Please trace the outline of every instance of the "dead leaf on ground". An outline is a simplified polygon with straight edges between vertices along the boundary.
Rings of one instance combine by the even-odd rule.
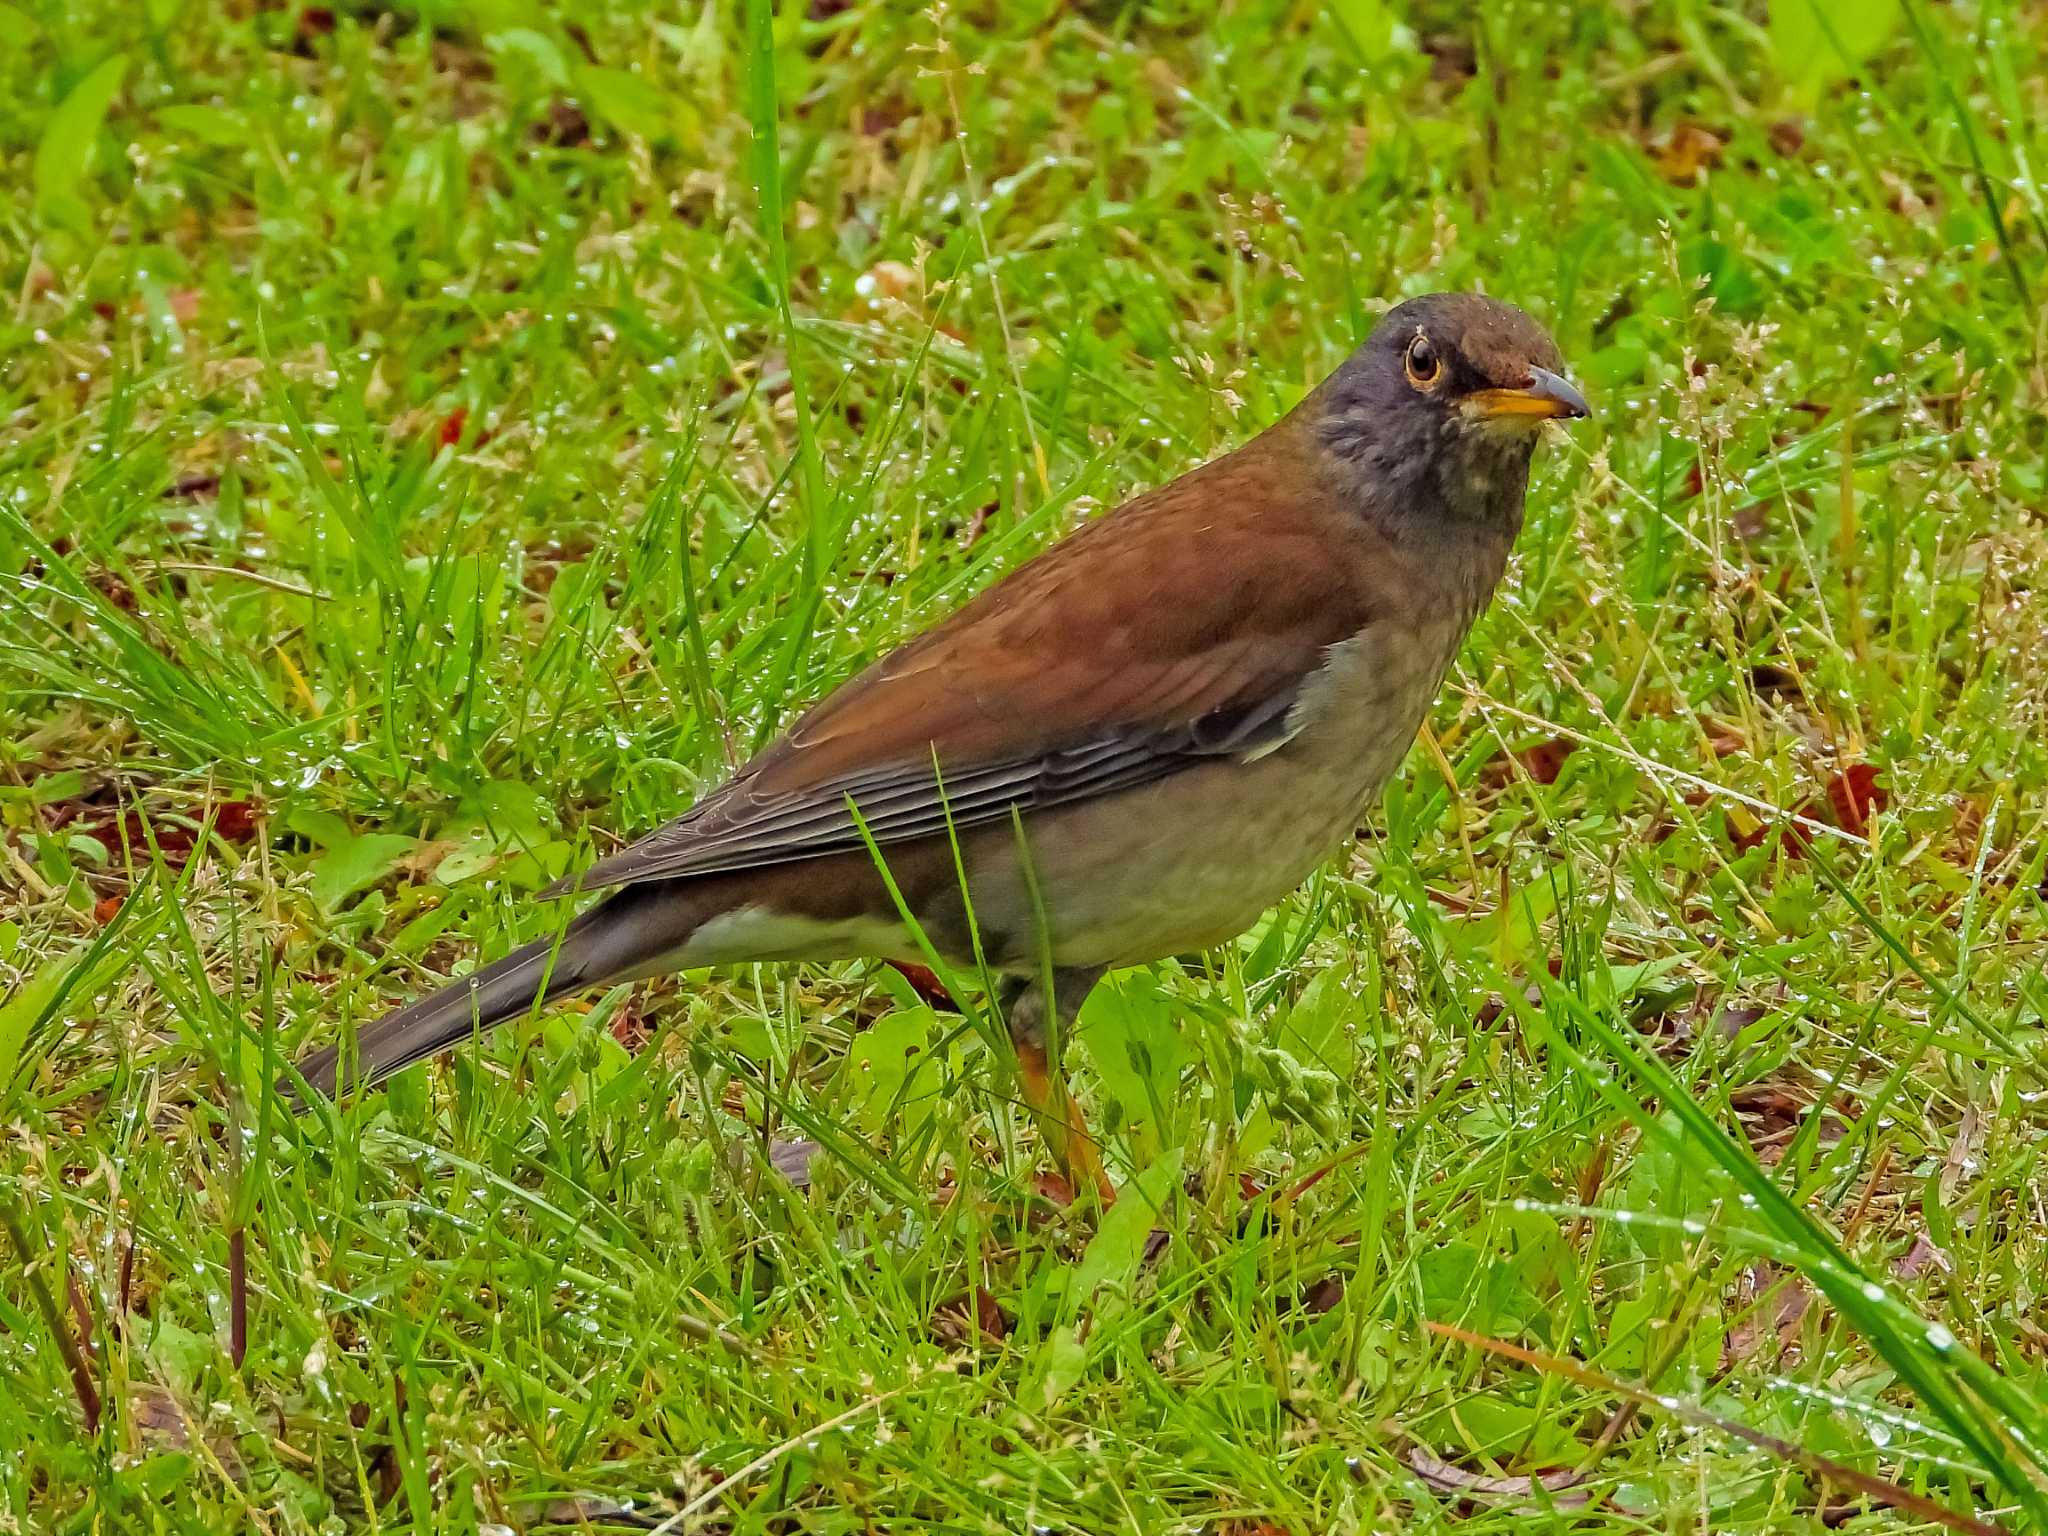
[[[180,807],[175,819],[160,807],[126,807],[99,803],[93,793],[67,800],[55,801],[40,809],[46,829],[87,837],[101,844],[110,865],[118,865],[130,858],[147,861],[152,843],[168,863],[181,864],[191,853],[210,814],[213,833],[228,843],[240,845],[252,840],[265,808],[256,800],[225,800],[206,806]]]
[[[548,106],[544,120],[535,124],[529,136],[537,142],[559,148],[577,148],[588,144],[592,138],[588,118],[576,104],[564,98],[556,98]]]
[[[1806,138],[1804,125],[1799,120],[1788,118],[1771,123],[1767,135],[1773,150],[1781,156],[1789,158],[1799,155],[1805,147]]]
[[[1000,1344],[1009,1338],[1015,1324],[1014,1318],[983,1288],[975,1287],[968,1292],[940,1304],[934,1311],[932,1325],[935,1340],[947,1348],[959,1348],[978,1343]]]
[[[637,1053],[652,1035],[652,1028],[647,1022],[640,992],[636,990],[628,996],[612,1016],[609,1027],[612,1037],[627,1051]]]
[[[1878,782],[1879,769],[1874,764],[1859,762],[1846,767],[1829,778],[1826,785],[1826,795],[1835,825],[1858,836],[1867,835],[1870,817],[1889,806],[1890,796]]]
[[[189,1451],[193,1445],[192,1432],[199,1418],[187,1412],[170,1389],[153,1382],[131,1382],[128,1391],[128,1415],[144,1448],[151,1451]],[[243,1464],[232,1433],[205,1437],[205,1449],[230,1472],[240,1473]]]
[[[1729,1096],[1757,1158],[1768,1165],[1775,1163],[1798,1132],[1808,1112],[1819,1112],[1823,1118],[1818,1134],[1821,1145],[1834,1145],[1847,1133],[1847,1122],[1832,1106],[1816,1108],[1819,1099],[1800,1085],[1783,1079],[1767,1079],[1737,1087]]]
[[[1575,1469],[1557,1469],[1535,1474],[1501,1476],[1475,1472],[1450,1463],[1417,1445],[1409,1449],[1407,1461],[1419,1477],[1437,1491],[1460,1495],[1477,1502],[1484,1500],[1529,1498],[1540,1487],[1552,1496],[1551,1502],[1564,1508],[1582,1507],[1591,1497],[1585,1492],[1567,1493],[1583,1476]]]
[[[164,500],[209,500],[217,496],[221,485],[221,476],[216,472],[195,472],[180,475],[161,493]]]
[[[1774,1364],[1798,1352],[1799,1327],[1811,1304],[1812,1292],[1801,1276],[1765,1261],[1758,1261],[1745,1275],[1740,1289],[1744,1300],[1755,1303],[1736,1323],[1724,1339],[1721,1366],[1724,1371],[1733,1370],[1759,1354],[1767,1345],[1776,1345],[1765,1364]]]
[[[1964,1110],[1944,1159],[1939,1181],[1939,1191],[1942,1204],[1952,1206],[1964,1180],[1975,1173],[1981,1165],[1979,1153],[1982,1136],[1982,1117],[1975,1105]]]
[[[214,805],[212,828],[215,835],[231,843],[239,844],[251,841],[264,809],[261,802],[251,799],[237,799],[218,802]]]
[[[1740,726],[1703,717],[1701,723],[1707,732],[1707,746],[1711,755],[1718,760],[1744,753],[1748,750],[1749,743]]]
[[[923,965],[911,962],[891,961],[887,963],[902,976],[922,1000],[936,1009],[958,1013],[958,1005],[935,972]]]
[[[1654,153],[1654,161],[1660,176],[1678,186],[1693,186],[1702,171],[1719,165],[1725,145],[1721,136],[1699,124],[1684,122],[1676,126]]]
[[[1481,786],[1493,790],[1504,789],[1522,776],[1540,785],[1548,786],[1556,782],[1566,761],[1577,749],[1577,743],[1563,738],[1553,738],[1497,757],[1488,763],[1481,776]]]
[[[168,1388],[145,1382],[131,1383],[129,1395],[129,1417],[144,1445],[152,1449],[169,1450],[186,1450],[190,1444],[189,1420]]]
[[[1547,786],[1556,783],[1566,760],[1577,750],[1577,743],[1561,738],[1552,738],[1520,752],[1517,756],[1523,768],[1536,783]]]
[[[1059,1207],[1066,1208],[1073,1204],[1075,1196],[1071,1184],[1058,1173],[1048,1169],[1042,1169],[1035,1172],[1030,1182],[1033,1193]]]
[[[1915,1234],[1913,1242],[1906,1252],[1891,1262],[1893,1275],[1902,1280],[1910,1280],[1916,1278],[1931,1267],[1946,1273],[1953,1272],[1953,1262],[1945,1252],[1932,1243],[1924,1232]]]
[[[1773,830],[1782,830],[1781,848],[1789,857],[1803,858],[1812,847],[1814,832],[1806,823],[1824,820],[1859,838],[1867,836],[1871,817],[1890,805],[1890,796],[1878,781],[1879,769],[1873,764],[1856,762],[1826,779],[1821,795],[1802,798],[1780,817],[1759,817],[1741,805],[1730,805],[1724,812],[1732,843],[1742,853],[1760,845]]]
[[[1744,1031],[1767,1016],[1769,1010],[1759,1006],[1731,1004],[1722,1008],[1716,1016],[1716,1029],[1722,1038],[1731,1040],[1736,1038]]]
[[[1474,77],[1478,71],[1476,48],[1463,34],[1446,32],[1427,35],[1422,42],[1423,50],[1430,60],[1432,82],[1444,85],[1460,84]]]
[[[804,1138],[776,1140],[770,1143],[770,1163],[794,1187],[800,1189],[807,1188],[812,1181],[811,1164],[822,1148],[817,1142]]]
[[[1767,662],[1757,664],[1749,670],[1749,683],[1758,696],[1765,699],[1803,703],[1804,695],[1797,673],[1785,667]]]
[[[1335,1308],[1342,1301],[1345,1291],[1345,1281],[1341,1274],[1331,1274],[1305,1288],[1299,1300],[1299,1310],[1312,1315],[1323,1315]]]

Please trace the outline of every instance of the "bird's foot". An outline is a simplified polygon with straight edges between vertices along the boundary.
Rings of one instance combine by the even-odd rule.
[[[1025,1101],[1031,1108],[1062,1172],[1074,1192],[1093,1188],[1102,1207],[1113,1204],[1117,1193],[1102,1162],[1100,1145],[1089,1130],[1079,1104],[1052,1071],[1043,1046],[1020,1042],[1018,1049],[1019,1079]]]

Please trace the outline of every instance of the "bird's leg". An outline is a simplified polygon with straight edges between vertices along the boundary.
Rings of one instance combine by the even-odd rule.
[[[1088,1130],[1078,1106],[1056,1068],[1055,1049],[1063,1049],[1083,1001],[1103,974],[1102,968],[1060,968],[1052,971],[1053,1009],[1048,1009],[1043,980],[1037,975],[1006,980],[1000,992],[1004,1018],[1016,1051],[1021,1089],[1067,1178],[1077,1192],[1085,1184],[1092,1186],[1105,1206],[1114,1200],[1114,1189],[1103,1167],[1099,1146]]]

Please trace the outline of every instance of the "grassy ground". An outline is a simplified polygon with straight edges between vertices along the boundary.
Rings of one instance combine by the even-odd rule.
[[[2033,3],[1806,8],[1312,5],[789,6],[757,46],[723,8],[198,5],[13,0],[0,19],[0,1197],[0,1530],[523,1531],[647,1510],[670,1531],[1808,1530],[2042,1525],[2048,1427],[2044,1052],[2048,750],[2044,490],[2044,13]],[[1482,285],[1549,320],[1599,416],[1545,455],[1518,561],[1383,812],[1349,855],[1237,947],[1127,977],[1092,1010],[1070,1064],[1128,1187],[1108,1217],[1050,1199],[1007,1073],[971,1026],[871,967],[696,975],[602,998],[295,1127],[266,1089],[279,1060],[550,923],[534,887],[684,807],[805,700],[1087,515],[1238,441],[1293,402],[1400,294]],[[1928,1501],[1886,1510],[1856,1470]]]

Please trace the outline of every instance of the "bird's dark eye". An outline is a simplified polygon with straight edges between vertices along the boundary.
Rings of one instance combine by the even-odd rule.
[[[1416,388],[1425,388],[1435,382],[1441,370],[1441,363],[1435,348],[1426,335],[1418,333],[1410,343],[1405,356],[1405,366],[1408,379]]]

